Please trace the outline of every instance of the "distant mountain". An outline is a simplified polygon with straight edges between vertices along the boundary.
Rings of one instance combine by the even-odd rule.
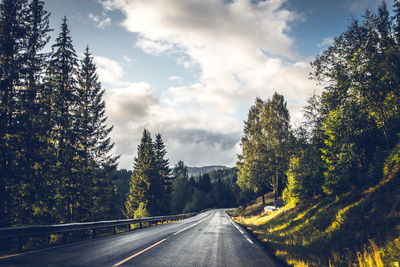
[[[225,169],[229,169],[228,167],[219,165],[215,165],[217,166],[212,166],[194,167],[187,167],[189,175],[190,176],[196,176],[201,174],[208,173],[218,170]]]

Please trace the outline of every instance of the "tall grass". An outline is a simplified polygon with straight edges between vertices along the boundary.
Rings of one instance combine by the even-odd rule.
[[[256,214],[252,216],[240,216],[233,218],[255,234],[259,240],[266,243],[276,256],[291,266],[399,266],[400,258],[400,175],[394,175],[377,186],[360,192],[354,190],[336,198],[327,197],[314,202],[302,203],[296,206],[292,205],[271,213]]]

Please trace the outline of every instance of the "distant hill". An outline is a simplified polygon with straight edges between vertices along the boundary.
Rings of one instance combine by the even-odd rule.
[[[189,176],[196,176],[201,174],[208,173],[218,170],[225,169],[229,169],[228,167],[219,165],[215,165],[217,166],[213,166],[195,167],[187,167],[188,169]]]

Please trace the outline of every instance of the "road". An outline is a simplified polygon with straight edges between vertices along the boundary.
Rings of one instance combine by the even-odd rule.
[[[94,239],[26,253],[11,257],[0,259],[0,266],[139,266],[270,266],[277,266],[271,259],[266,251],[229,218],[224,210],[211,210],[188,219],[168,224],[164,224],[106,237]]]

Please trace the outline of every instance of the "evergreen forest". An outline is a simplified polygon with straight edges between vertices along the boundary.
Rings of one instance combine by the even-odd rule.
[[[104,99],[105,90],[99,80],[94,60],[88,45],[81,59],[74,47],[66,16],[62,18],[56,39],[50,40],[49,12],[45,8],[44,0],[2,0],[0,4],[0,144],[0,228],[40,224],[52,224],[143,217],[195,211],[213,207],[234,207],[239,197],[239,190],[235,183],[235,170],[212,174],[212,179],[207,174],[197,177],[188,177],[187,167],[181,161],[171,170],[167,159],[165,146],[160,133],[153,139],[145,128],[133,165],[133,171],[117,170],[118,158],[112,151],[114,144],[109,136],[114,127],[107,125],[106,106]]]

